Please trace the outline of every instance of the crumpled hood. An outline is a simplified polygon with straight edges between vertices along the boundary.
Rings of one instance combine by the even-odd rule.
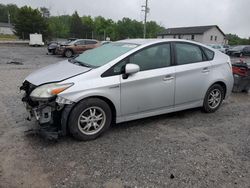
[[[36,86],[46,83],[57,82],[62,81],[68,78],[76,76],[76,75],[84,73],[92,69],[87,67],[77,65],[69,62],[66,60],[64,61],[47,66],[32,73],[26,78],[26,80]]]

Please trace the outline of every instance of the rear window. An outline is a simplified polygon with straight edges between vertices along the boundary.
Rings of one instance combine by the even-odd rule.
[[[85,64],[87,64],[93,67],[98,67],[102,66],[115,59],[124,54],[137,47],[139,46],[137,44],[133,44],[118,42],[114,43],[112,43],[90,50],[86,51],[82,54],[77,57],[76,60]]]
[[[209,60],[213,60],[214,56],[214,52],[204,47],[202,47],[204,52],[206,55],[208,59]]]

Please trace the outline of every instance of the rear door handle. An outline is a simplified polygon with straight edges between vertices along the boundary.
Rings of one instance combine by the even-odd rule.
[[[163,79],[163,81],[169,81],[174,79],[174,76],[170,75],[166,75]]]
[[[202,69],[202,73],[205,73],[210,72],[210,71],[208,67],[206,67]]]

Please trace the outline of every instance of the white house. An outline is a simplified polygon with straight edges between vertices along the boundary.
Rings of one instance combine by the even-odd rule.
[[[210,25],[208,26],[204,26],[188,27],[170,28],[166,29],[163,33],[158,34],[158,38],[175,38],[182,39],[191,40],[206,44],[227,44],[227,41],[226,36],[222,30],[216,25]]]
[[[13,25],[12,25],[8,23],[4,23],[0,22],[0,34],[3,34],[14,35],[13,30]]]

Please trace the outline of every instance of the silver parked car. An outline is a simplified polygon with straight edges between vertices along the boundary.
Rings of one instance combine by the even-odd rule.
[[[77,57],[54,64],[37,71],[28,76],[25,80],[21,88],[25,92],[23,100],[30,114],[37,119],[41,127],[53,127],[53,130],[64,135],[69,132],[76,138],[82,140],[87,140],[94,139],[110,127],[111,123],[118,123],[153,116],[182,110],[191,108],[202,107],[205,112],[215,112],[220,106],[223,100],[230,95],[233,85],[233,78],[230,57],[202,44],[184,40],[170,39],[131,39],[111,43],[85,52]]]

